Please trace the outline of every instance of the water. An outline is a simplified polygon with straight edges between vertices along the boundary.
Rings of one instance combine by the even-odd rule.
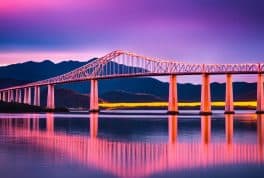
[[[60,114],[0,114],[0,172],[1,178],[15,178],[19,177],[36,178],[101,177],[201,177],[205,178],[218,177],[263,177],[264,169],[264,116],[259,116],[252,114],[246,114],[226,115],[218,114],[202,117],[195,115],[172,116],[162,115],[159,111],[152,114],[141,114],[136,110],[134,115],[124,111],[117,113],[116,111],[100,115],[84,113]]]

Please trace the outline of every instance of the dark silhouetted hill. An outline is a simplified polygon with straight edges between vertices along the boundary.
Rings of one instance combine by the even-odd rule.
[[[35,81],[45,79],[47,78],[56,76],[70,71],[74,69],[82,66],[86,64],[87,64],[87,62],[67,61],[56,64],[48,60],[41,62],[32,62],[32,61],[24,63],[10,65],[8,66],[4,66],[0,67],[0,77],[3,78],[7,78],[20,80],[25,81]]]

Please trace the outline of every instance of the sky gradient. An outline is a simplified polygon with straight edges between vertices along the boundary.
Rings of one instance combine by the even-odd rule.
[[[0,0],[0,65],[3,65],[31,60],[38,61],[48,59],[58,62],[62,60],[87,60],[93,57],[99,57],[111,51],[118,49],[126,50],[149,56],[166,58],[195,63],[227,63],[264,62],[264,1],[258,0],[154,0],[133,0],[129,1],[123,0],[50,0],[41,1],[29,0]]]

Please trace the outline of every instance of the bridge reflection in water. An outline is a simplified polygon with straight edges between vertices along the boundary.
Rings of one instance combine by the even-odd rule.
[[[90,115],[90,137],[83,135],[74,135],[63,132],[55,131],[54,126],[54,114],[46,114],[46,129],[40,129],[40,120],[37,115],[28,115],[28,119],[15,119],[9,118],[0,120],[1,127],[1,131],[6,133],[6,135],[13,137],[17,139],[29,140],[29,143],[42,148],[51,152],[60,153],[83,165],[94,165],[99,169],[121,177],[142,177],[169,170],[178,170],[203,167],[220,165],[252,163],[264,163],[264,152],[263,148],[264,140],[264,115],[257,115],[257,128],[256,135],[257,143],[239,143],[233,142],[234,128],[234,115],[225,115],[225,141],[215,143],[211,141],[211,116],[201,116],[201,141],[185,142],[178,141],[178,116],[174,115],[168,116],[168,143],[162,143],[140,142],[112,141],[106,139],[97,137],[98,129],[98,114],[94,113]]]

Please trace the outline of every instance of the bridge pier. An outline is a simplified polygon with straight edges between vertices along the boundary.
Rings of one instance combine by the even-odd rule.
[[[5,96],[5,98],[6,96],[5,101],[8,102],[8,91],[6,91]]]
[[[28,94],[27,93],[28,98],[27,99],[27,104],[31,105],[31,89],[30,86],[27,90]]]
[[[168,114],[179,114],[178,108],[178,104],[177,87],[177,80],[176,75],[171,75],[169,81],[169,97],[168,110]]]
[[[201,105],[200,114],[203,115],[210,115],[212,114],[211,109],[211,101],[210,84],[210,78],[209,74],[203,74],[202,77],[201,95]]]
[[[90,112],[99,112],[98,96],[98,81],[93,79],[91,81],[90,97]]]
[[[10,90],[10,102],[14,102],[14,91],[12,90]]]
[[[31,88],[30,87],[28,88],[24,88],[24,104],[29,104],[30,106],[31,102]]]
[[[18,103],[18,94],[19,96],[18,92],[19,92],[17,88],[15,91],[15,102]]]
[[[16,89],[18,90],[17,101],[18,103],[22,103],[22,93],[21,89]]]
[[[34,105],[36,106],[40,106],[40,86],[35,86],[34,89]]]
[[[226,89],[225,98],[226,96],[225,101],[225,114],[233,114],[235,113],[234,110],[233,93],[233,83],[232,76],[231,74],[227,74],[226,77]]]
[[[0,101],[2,101],[2,92],[0,92]]]
[[[11,97],[11,93],[9,89],[7,92],[7,102],[10,102],[11,100],[10,101]]]
[[[11,102],[12,100],[12,90],[9,90],[8,93],[9,97],[8,95],[8,102]]]
[[[257,108],[256,113],[259,114],[264,114],[264,95],[263,91],[264,93],[263,82],[263,75],[260,73],[259,72],[257,79]]]
[[[47,102],[47,108],[50,109],[55,109],[55,105],[54,90],[54,85],[53,84],[49,84],[48,87]]]
[[[7,89],[6,94],[6,102],[9,102],[9,91]]]
[[[3,91],[2,94],[2,101],[6,102],[6,91]]]
[[[27,100],[28,96],[27,88],[24,88],[24,94],[23,103],[26,104],[27,104]]]

